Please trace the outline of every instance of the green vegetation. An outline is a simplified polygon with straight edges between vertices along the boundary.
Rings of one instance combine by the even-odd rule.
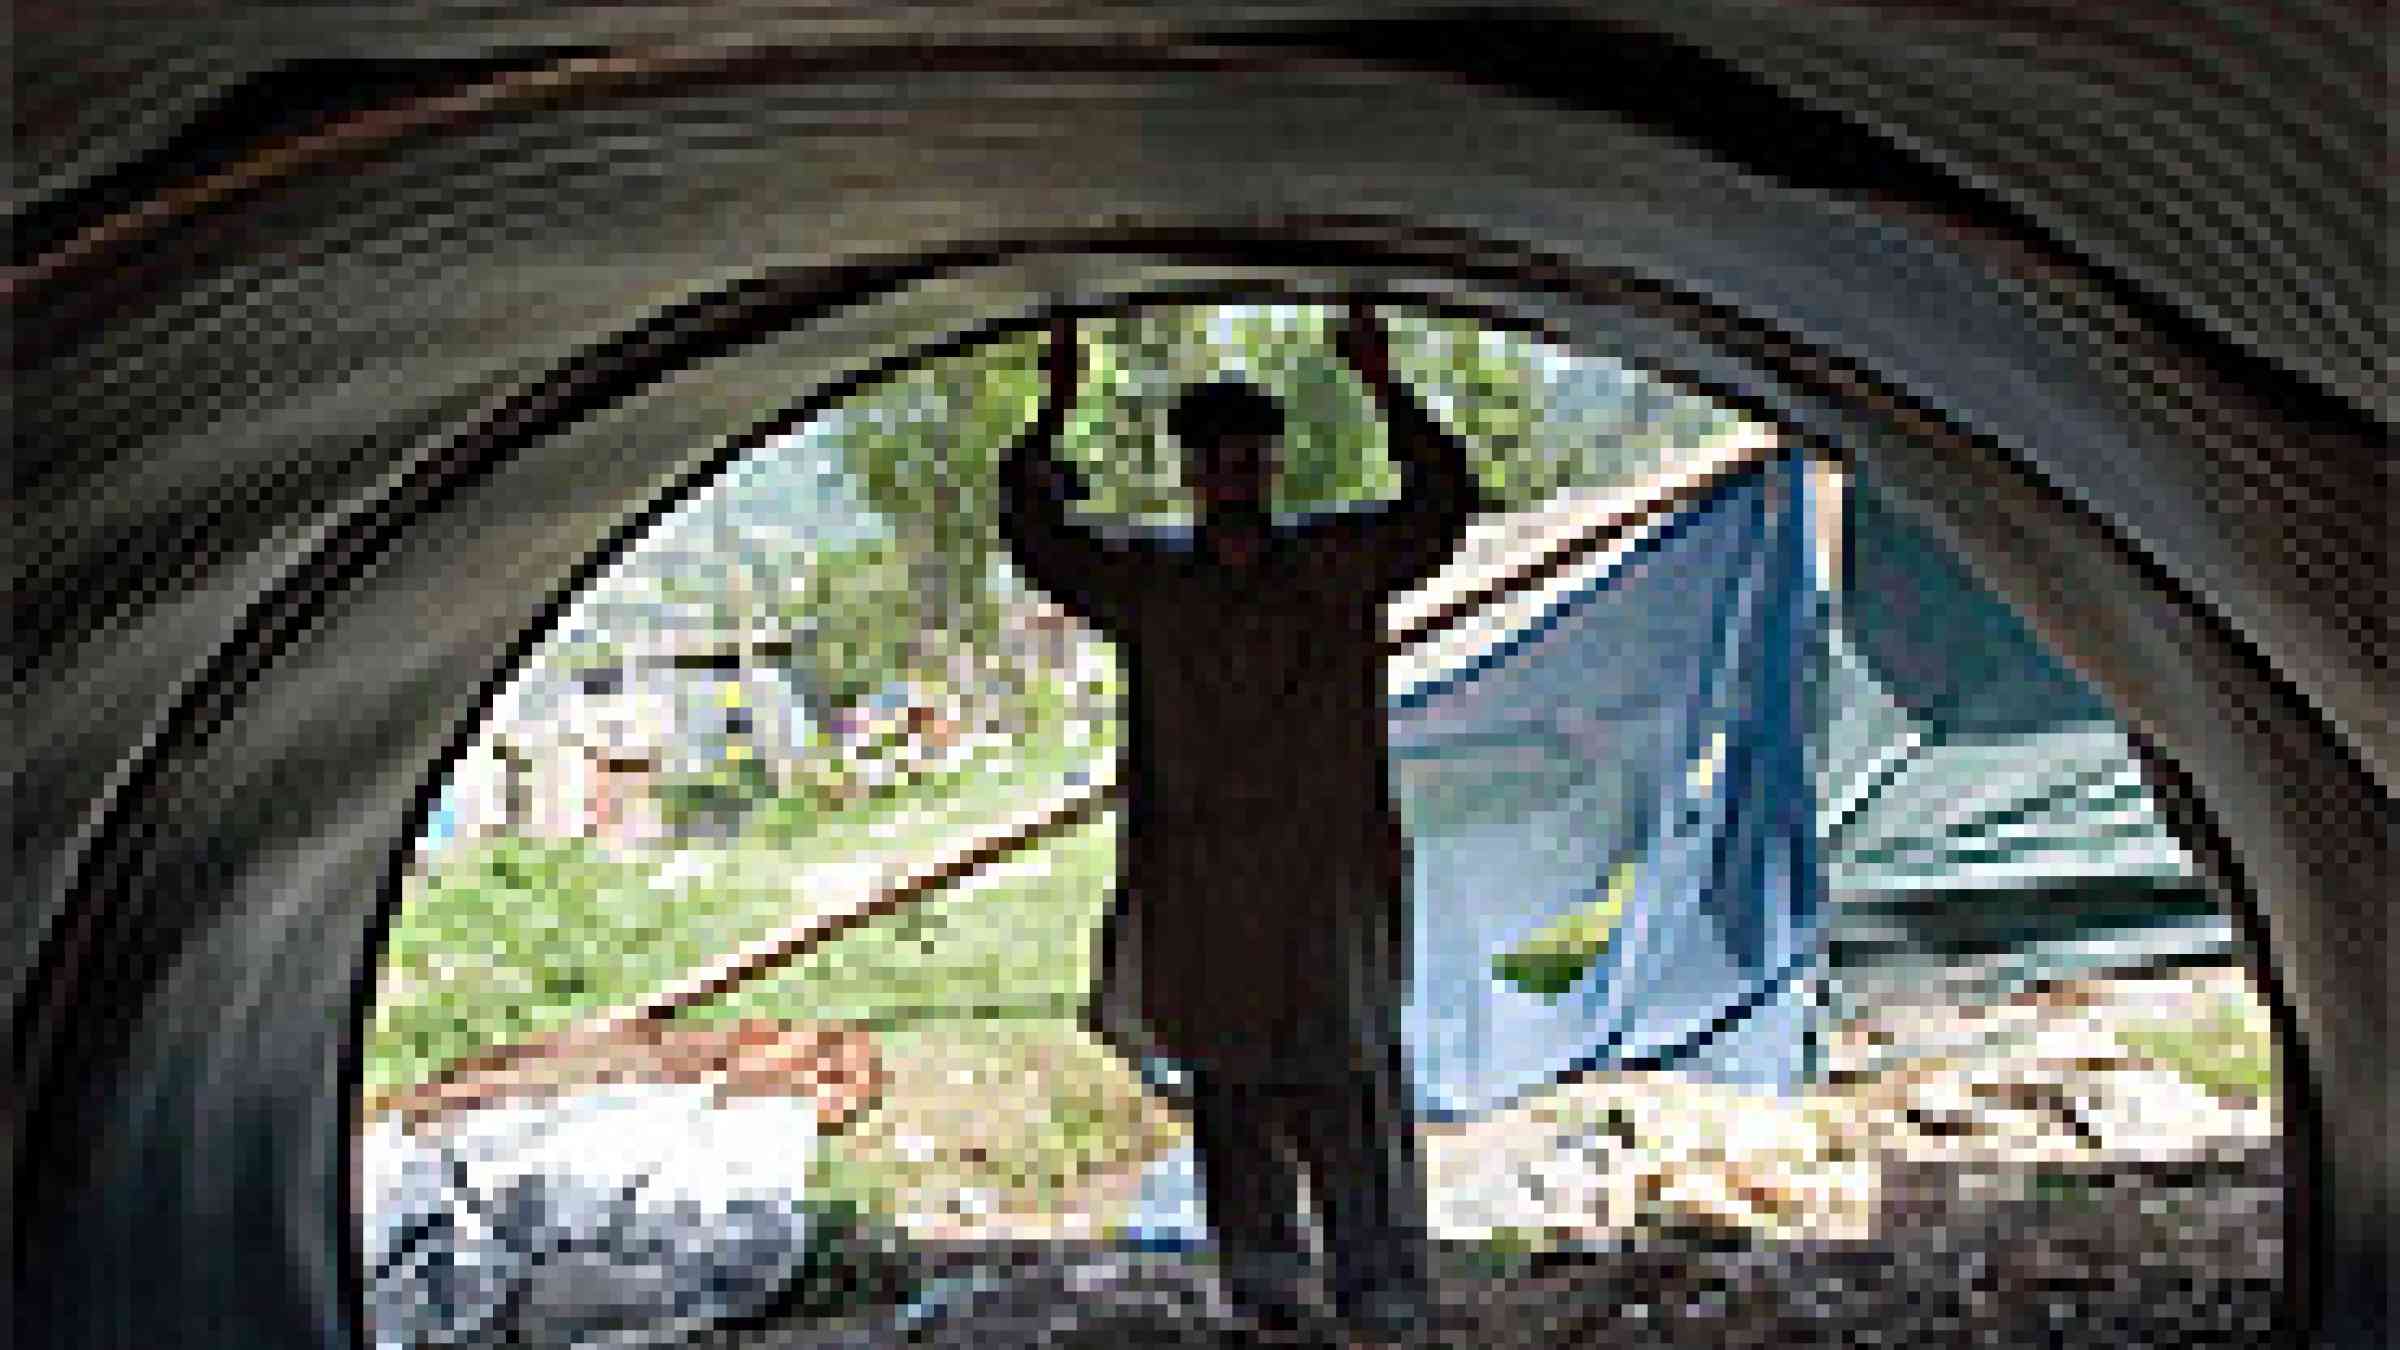
[[[841,1020],[887,1029],[966,1019],[1061,1015],[1076,1005],[1088,979],[1090,951],[1113,867],[1114,821],[1102,820],[1018,856],[1013,868],[974,887],[944,896],[857,931],[691,1015],[696,1020],[770,1017]]]
[[[988,651],[999,619],[990,581],[1001,554],[996,511],[998,462],[1039,407],[1045,337],[1030,334],[922,366],[845,404],[829,421],[837,458],[886,533],[817,552],[797,584],[758,586],[784,617],[819,637],[804,660],[816,685],[838,701],[912,668],[925,668],[944,641]],[[1085,477],[1090,513],[1123,519],[1188,520],[1177,451],[1166,432],[1166,413],[1186,385],[1234,373],[1254,381],[1281,399],[1289,419],[1275,506],[1298,511],[1389,497],[1399,486],[1370,397],[1331,347],[1328,306],[1171,306],[1082,324],[1083,380],[1059,450]],[[1714,441],[1737,426],[1734,415],[1704,399],[1678,395],[1615,363],[1571,358],[1558,348],[1461,319],[1397,315],[1392,322],[1395,367],[1467,442],[1484,486],[1503,507],[1528,505],[1561,488],[1617,482],[1655,469],[1666,451]]]
[[[2113,1175],[2049,1166],[2034,1172],[2026,1184],[2027,1198],[2037,1204],[2066,1209],[2088,1210],[2096,1206],[2116,1184]]]
[[[950,773],[908,776],[837,805],[818,792],[766,798],[744,822],[743,837],[752,843],[794,851],[794,857],[836,858],[937,845],[980,823],[1005,818],[1110,752],[1114,739],[1104,732],[1077,746],[1059,733],[1017,743],[1004,758],[986,755]]]
[[[736,816],[750,804],[774,792],[770,767],[758,758],[735,759],[698,773],[665,777],[653,788],[661,803],[664,818],[671,828],[686,831],[704,821]]]
[[[613,861],[588,844],[501,838],[460,847],[433,876],[410,879],[383,955],[383,971],[369,1036],[364,1078],[371,1092],[420,1081],[447,1062],[488,1045],[560,1025],[578,1012],[604,1005],[654,972],[665,974],[683,957],[702,958],[713,935],[673,923],[672,905],[644,892],[640,870]]]
[[[1166,1152],[1181,1138],[1182,1126],[1116,1058],[1067,1017],[951,1021],[888,1032],[878,1040],[894,1082],[881,1105],[823,1147],[813,1181],[816,1192],[882,1215],[936,1211],[963,1199],[990,1213],[1020,1215],[1055,1212],[1095,1175],[1121,1172]]]
[[[2155,1022],[2121,1029],[2117,1036],[2130,1050],[2218,1096],[2238,1101],[2257,1101],[2271,1096],[2276,1080],[2272,1034],[2263,1017],[2229,999],[2220,1002],[2207,1018],[2196,1022]]]
[[[796,889],[807,869],[831,862],[915,854],[1019,809],[1032,795],[1056,789],[1067,766],[1081,767],[1093,752],[1058,745],[1033,749],[1018,767],[961,785],[896,792],[844,814],[813,817],[814,831],[801,832],[770,803],[756,831],[728,845],[683,855],[699,868],[686,875],[662,858],[615,859],[588,842],[501,838],[464,844],[424,877],[412,877],[385,950],[364,1075],[371,1092],[422,1081],[442,1065],[488,1045],[563,1026],[578,1017],[632,999],[688,969],[790,921],[805,902]],[[932,902],[920,913],[855,934],[782,975],[695,1016],[893,1017],[1057,997],[1074,979],[1059,963],[1095,916],[1109,857],[1102,824],[1027,857],[1029,867],[1058,859],[1050,875]],[[1045,982],[1011,976],[1037,954],[1063,974]],[[947,927],[978,937],[942,939],[943,960],[927,959],[932,933]],[[981,972],[980,983],[944,993],[968,968]],[[864,995],[879,979],[890,982],[880,1004]]]
[[[1634,883],[1637,863],[1628,859],[1613,870],[1603,897],[1576,908],[1493,960],[1494,977],[1528,992],[1554,999],[1565,994],[1590,970],[1607,948]]]
[[[812,1233],[798,1274],[774,1307],[763,1311],[769,1319],[807,1319],[836,1318],[868,1308],[891,1306],[909,1301],[922,1291],[922,1276],[905,1255],[906,1244],[896,1229],[881,1215],[849,1198],[821,1198],[814,1193],[802,1202]]]

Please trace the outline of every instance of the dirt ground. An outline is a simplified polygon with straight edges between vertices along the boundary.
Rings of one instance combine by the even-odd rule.
[[[1410,1345],[1455,1346],[2251,1346],[2270,1340],[2281,1260],[2280,1143],[2272,1100],[2162,1058],[2147,1034],[2222,1021],[2255,1031],[2262,1016],[2238,972],[2198,972],[2181,979],[2078,982],[1974,1013],[1947,1006],[1888,1007],[1839,1031],[1824,1088],[1788,1098],[1661,1075],[1605,1075],[1570,1084],[1518,1110],[1426,1135],[1439,1308]],[[1136,1252],[1108,1237],[1130,1208],[1143,1165],[1180,1140],[1180,1122],[1141,1101],[1090,1057],[1039,1046],[993,1067],[993,1047],[964,1039],[879,1054],[847,1037],[785,1041],[768,1067],[875,1093],[830,1115],[859,1150],[916,1160],[888,1173],[906,1183],[895,1227],[865,1237],[885,1278],[916,1297],[831,1322],[793,1314],[707,1338],[714,1350],[851,1346],[1122,1347],[1260,1344],[1215,1303],[1207,1262],[1198,1253]],[[642,1075],[692,1059],[717,1072],[746,1045],[643,1046],[614,1071]],[[1109,1140],[1140,1136],[1135,1158],[1059,1148],[1062,1112]],[[1035,1137],[1047,1140],[1040,1185],[1020,1185]]]
[[[1826,1089],[1788,1100],[1656,1075],[1616,1075],[1573,1084],[1524,1109],[1426,1137],[1437,1243],[1438,1311],[1410,1345],[1490,1348],[1570,1346],[2254,1346],[2271,1341],[2281,1262],[2281,1154],[2272,1102],[2238,1092],[2209,1092],[2131,1047],[2140,1028],[2191,1025],[2223,1012],[2260,1016],[2237,972],[2193,972],[2183,980],[2100,981],[2064,986],[1977,1014],[1946,1007],[1890,1008],[1842,1030]],[[912,1313],[753,1329],[720,1343],[735,1346],[1198,1346],[1261,1344],[1215,1303],[1206,1261],[1196,1254],[1138,1253],[1092,1240],[1091,1212],[1129,1199],[1123,1171],[1096,1173],[1081,1200],[1085,1223],[1045,1230],[1029,1216],[925,1226],[900,1241],[924,1295]]]
[[[2051,1195],[2005,1195],[1973,1185],[1975,1170],[1958,1163],[1921,1166],[1873,1237],[1851,1241],[1747,1242],[1718,1238],[1648,1237],[1617,1246],[1495,1263],[1488,1252],[1455,1243],[1438,1248],[1437,1313],[1408,1345],[1506,1350],[1557,1347],[1987,1346],[1992,1347],[2249,1347],[2271,1343],[2279,1256],[2278,1162],[2272,1150],[2181,1172],[2115,1172],[2107,1182]],[[810,1350],[904,1344],[938,1347],[1209,1347],[1264,1344],[1214,1303],[1206,1263],[1186,1255],[1126,1253],[1082,1243],[926,1247],[914,1253],[934,1295],[910,1315],[873,1314],[838,1323],[754,1328],[707,1341],[708,1350]]]

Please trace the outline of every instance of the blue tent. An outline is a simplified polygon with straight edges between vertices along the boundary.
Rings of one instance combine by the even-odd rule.
[[[1827,1018],[1879,1003],[1899,990],[1939,988],[1952,999],[1990,999],[2043,979],[2237,958],[2232,924],[2162,820],[2120,725],[2093,693],[2038,645],[2022,623],[1951,556],[1867,483],[1853,483],[1845,513],[1850,561],[1822,660],[1828,698],[1817,726],[1821,845],[1827,897]]]

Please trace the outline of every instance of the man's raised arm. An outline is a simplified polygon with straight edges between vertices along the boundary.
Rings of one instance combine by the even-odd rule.
[[[1374,395],[1386,419],[1391,454],[1401,476],[1401,496],[1375,523],[1366,545],[1375,555],[1368,563],[1381,587],[1397,591],[1420,584],[1446,564],[1457,548],[1474,513],[1485,506],[1464,446],[1390,372],[1388,338],[1366,304],[1354,304],[1336,346]]]
[[[1064,607],[1088,623],[1103,624],[1120,610],[1132,584],[1131,559],[1067,517],[1066,502],[1083,494],[1078,477],[1054,455],[1079,378],[1079,358],[1074,321],[1060,318],[1051,325],[1048,396],[1034,422],[1005,453],[999,468],[1000,532],[1020,573]]]

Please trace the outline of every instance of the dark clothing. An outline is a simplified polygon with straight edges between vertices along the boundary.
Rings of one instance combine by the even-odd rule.
[[[1396,1051],[1408,982],[1407,850],[1387,781],[1384,600],[1429,578],[1454,551],[1478,499],[1462,448],[1412,404],[1393,409],[1392,441],[1405,486],[1389,506],[1274,525],[1259,557],[1240,567],[1210,557],[1205,526],[1190,546],[1107,538],[1068,519],[1061,495],[1039,488],[1056,427],[1038,424],[1002,465],[1002,531],[1026,577],[1115,643],[1128,680],[1119,891],[1102,936],[1093,1028],[1133,1061],[1162,1055],[1194,1070],[1253,1083],[1339,1081]]]
[[[1184,1070],[1208,1216],[1233,1303],[1266,1326],[1295,1326],[1308,1251],[1298,1222],[1303,1176],[1315,1205],[1337,1315],[1354,1326],[1404,1327],[1422,1305],[1424,1194],[1400,1035],[1411,967],[1407,849],[1388,785],[1384,600],[1429,578],[1455,550],[1478,496],[1461,447],[1405,399],[1394,399],[1391,434],[1404,492],[1390,507],[1268,528],[1257,556],[1240,565],[1216,560],[1207,522],[1189,548],[1104,538],[1067,520],[1050,453],[1057,423],[1046,417],[1003,463],[1003,532],[1024,575],[1115,643],[1128,680],[1119,891],[1102,933],[1091,1028],[1136,1066],[1162,1057]]]
[[[1270,1318],[1303,1304],[1300,1281],[1310,1259],[1299,1219],[1303,1177],[1330,1273],[1329,1291],[1336,1316],[1355,1326],[1423,1310],[1411,1305],[1422,1296],[1424,1186],[1407,1086],[1395,1054],[1375,1069],[1320,1083],[1260,1085],[1200,1073],[1193,1081],[1191,1114],[1209,1220],[1225,1262],[1231,1299],[1244,1313]]]

